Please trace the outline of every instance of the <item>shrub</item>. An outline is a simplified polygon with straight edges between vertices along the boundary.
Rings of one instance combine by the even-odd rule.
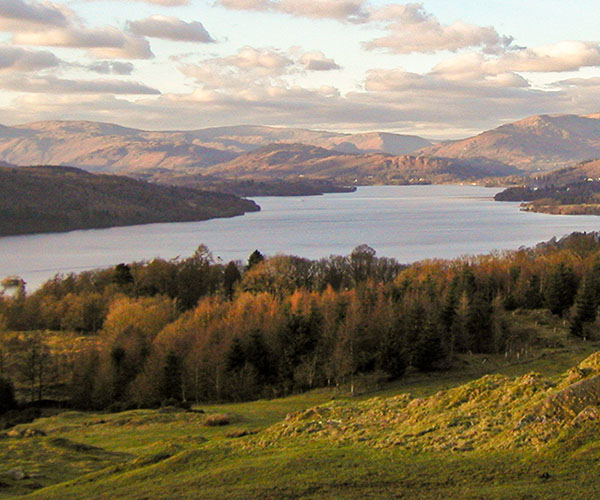
[[[225,414],[213,414],[207,416],[205,420],[204,425],[209,426],[222,426],[229,425],[231,421],[230,417]]]

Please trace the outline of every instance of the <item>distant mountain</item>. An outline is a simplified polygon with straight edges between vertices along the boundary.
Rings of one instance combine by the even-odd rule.
[[[77,166],[90,171],[121,173],[130,173],[159,168],[167,168],[202,167],[229,160],[238,155],[233,152],[210,148],[194,143],[194,138],[184,133],[156,133],[127,128],[111,124],[80,121],[49,121],[17,126],[0,128],[0,160],[19,165],[34,165],[47,164]]]
[[[484,132],[474,137],[456,141],[446,142],[421,149],[419,153],[440,157],[479,160],[492,160],[514,166],[526,171],[548,171],[567,166],[576,162],[600,157],[600,113],[585,116],[567,115],[559,115],[555,116],[545,115],[534,116]]]
[[[120,176],[92,174],[76,168],[46,167],[0,167],[0,236],[41,232],[49,232],[161,222],[197,221],[218,217],[229,217],[260,209],[254,202],[230,195],[184,188],[161,186]]]
[[[47,164],[76,166],[91,171],[135,174],[163,169],[176,170],[202,168],[231,160],[240,154],[254,150],[274,142],[283,143],[305,143],[322,147],[356,153],[383,152],[394,154],[406,153],[431,144],[420,137],[394,134],[374,133],[352,135],[300,129],[251,126],[219,127],[192,131],[174,131],[158,132],[146,131],[105,123],[82,121],[45,121],[10,127],[0,126],[0,160],[18,165],[30,165]]]
[[[368,182],[410,183],[419,182],[445,182],[455,180],[477,179],[491,175],[509,175],[519,172],[515,168],[489,162],[479,165],[469,161],[408,155],[396,156],[378,153],[356,155],[337,152],[318,147],[302,144],[273,144],[240,156],[226,163],[205,168],[204,173],[218,177],[296,179],[300,177],[326,179],[334,179],[338,181],[363,183]]]
[[[192,132],[196,138],[201,139],[206,146],[231,149],[241,152],[249,152],[272,143],[285,143],[290,144],[299,143],[316,146],[348,153],[370,153],[374,152],[394,154],[406,154],[432,144],[431,142],[418,136],[376,132],[352,134],[343,134],[324,131],[317,131],[305,129],[258,126],[233,126],[204,129]]]
[[[411,153],[417,150],[431,145],[431,142],[418,136],[402,135],[380,132],[372,132],[368,133],[340,136],[324,141],[321,145],[315,141],[314,145],[320,145],[324,147],[328,147],[342,152],[353,153],[386,153],[394,155],[402,155]]]

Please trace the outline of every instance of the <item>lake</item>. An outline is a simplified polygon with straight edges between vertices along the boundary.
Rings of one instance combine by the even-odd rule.
[[[394,257],[405,263],[427,258],[449,258],[469,254],[487,253],[493,250],[516,249],[577,231],[594,231],[600,229],[600,218],[593,216],[560,216],[521,212],[518,203],[492,201],[499,189],[474,186],[440,185],[436,186],[375,186],[361,187],[354,193],[340,193],[308,197],[254,197],[263,211],[232,218],[186,223],[153,224],[94,230],[87,230],[0,238],[0,276],[17,275],[26,280],[28,289],[32,290],[57,273],[76,272],[126,262],[191,255],[200,243],[206,244],[215,256],[227,261],[236,259],[245,260],[255,248],[264,254],[287,253],[315,259],[334,254],[346,255],[359,244],[366,243],[376,250],[378,256]]]

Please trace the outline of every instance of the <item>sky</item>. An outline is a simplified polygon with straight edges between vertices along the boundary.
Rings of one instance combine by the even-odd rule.
[[[383,131],[420,135],[432,139],[460,138],[535,114],[590,114],[600,112],[600,32],[597,27],[597,0],[485,0],[434,0],[415,3],[373,0],[0,0],[0,124],[11,125],[43,120],[95,120],[150,130],[182,130],[245,124],[300,127],[344,132]]]

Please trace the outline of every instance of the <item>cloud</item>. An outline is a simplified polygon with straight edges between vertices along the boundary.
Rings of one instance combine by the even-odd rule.
[[[0,78],[0,88],[21,92],[48,94],[98,94],[102,93],[132,95],[159,95],[159,91],[140,83],[115,80],[77,80],[63,79],[52,76],[35,77],[24,76],[16,77]]]
[[[245,46],[235,55],[223,58],[219,61],[239,68],[250,69],[266,70],[270,72],[278,73],[284,68],[291,65],[293,63],[291,59],[283,54],[279,51],[274,49],[259,49],[248,46]]]
[[[370,20],[382,24],[388,32],[387,36],[379,37],[364,44],[368,50],[384,49],[394,53],[404,54],[415,53],[430,53],[443,50],[454,51],[469,47],[481,47],[485,52],[496,53],[504,51],[512,42],[512,38],[499,35],[493,27],[483,27],[457,21],[449,25],[443,25],[432,15],[425,11],[422,4],[413,3],[404,5],[396,4],[371,11]]]
[[[295,69],[295,63],[289,56],[282,52],[271,48],[256,48],[247,46],[242,48],[236,53],[229,56],[207,59],[195,64],[182,64],[178,67],[184,75],[194,79],[200,85],[206,89],[218,89],[247,88],[261,86],[274,80]]]
[[[116,58],[147,59],[153,57],[148,41],[142,38],[125,34],[116,28],[109,27],[89,29],[70,26],[66,28],[59,28],[42,31],[27,31],[14,33],[13,42],[21,45],[44,46],[79,48],[89,49],[91,54],[100,58]]]
[[[174,7],[179,6],[190,5],[190,0],[127,0],[130,1],[136,1],[146,3],[153,5],[157,5],[167,7]]]
[[[12,46],[0,46],[0,72],[30,72],[59,66],[61,60],[49,51],[36,51],[28,50]]]
[[[484,80],[490,82],[503,82],[507,86],[517,86],[527,81],[517,73],[544,72],[556,72],[575,71],[585,67],[600,66],[600,46],[594,42],[583,42],[565,41],[551,45],[532,48],[526,48],[495,56],[488,56],[475,52],[460,54],[442,61],[433,68],[431,74],[447,81],[477,82]]]
[[[42,2],[18,0],[2,0],[0,3],[0,29],[4,30],[21,29],[28,27],[28,25],[45,26],[66,26],[68,23],[68,18],[64,11],[56,5],[49,2]]]
[[[562,41],[555,44],[526,49],[505,55],[497,61],[499,67],[508,68],[512,71],[531,72],[559,72],[574,71],[583,67],[600,66],[600,45],[596,42],[572,41]]]
[[[291,15],[316,19],[335,19],[343,21],[356,22],[361,22],[367,18],[368,14],[365,8],[366,2],[363,0],[281,0],[277,1],[273,0],[217,0],[218,4],[228,9],[235,10],[272,11]]]
[[[99,61],[87,66],[92,71],[101,74],[129,75],[133,72],[134,66],[131,62],[105,61]]]
[[[343,95],[333,87],[307,89],[277,81],[274,85],[266,80],[260,84],[225,88],[198,88],[187,94],[171,94],[122,99],[110,94],[19,94],[12,105],[0,110],[0,121],[13,123],[44,119],[85,119],[114,122],[133,127],[161,129],[177,129],[250,123],[341,130],[394,130],[447,138],[465,136],[529,115],[544,113],[565,113],[586,114],[595,109],[600,98],[600,85],[556,87],[550,92],[528,87],[510,87],[486,84],[470,85],[459,81],[445,84],[433,75],[421,75],[395,70],[392,74],[378,70],[370,74],[369,90],[352,92]],[[393,85],[394,79],[403,83]]]
[[[339,65],[332,59],[327,57],[321,51],[307,52],[300,56],[295,49],[287,52],[269,48],[257,48],[245,46],[236,53],[229,56],[207,59],[195,64],[181,64],[180,69],[183,74],[194,79],[206,89],[225,89],[259,87],[267,84],[272,86],[279,87],[287,85],[281,78],[287,75],[299,74],[305,71],[326,71],[340,69]]]
[[[155,15],[141,20],[128,22],[128,28],[134,35],[167,39],[178,41],[209,43],[214,43],[215,41],[200,22],[185,22],[177,18],[158,15]]]
[[[300,59],[300,63],[304,64],[305,69],[311,71],[324,71],[337,70],[341,68],[334,60],[326,57],[324,53],[319,51],[305,53]]]

